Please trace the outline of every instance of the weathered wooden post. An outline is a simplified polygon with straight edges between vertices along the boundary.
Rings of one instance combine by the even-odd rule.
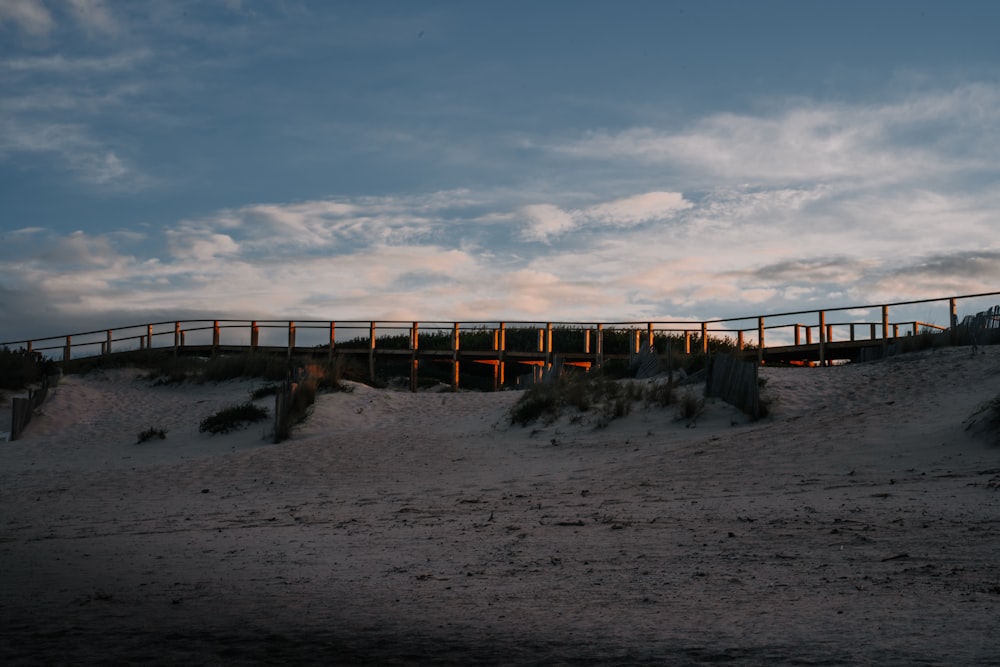
[[[707,322],[702,322],[701,325],[702,349],[702,352],[707,355],[709,348],[707,329]]]
[[[498,376],[499,386],[502,387],[505,383],[505,362],[506,340],[506,329],[504,321],[499,323],[498,338]]]
[[[186,330],[181,330],[180,332],[179,330],[180,347],[185,347],[186,345]]]
[[[765,320],[763,316],[759,316],[758,319],[758,364],[762,364],[764,360],[765,332]]]
[[[918,322],[914,321],[912,325],[912,335],[917,337],[918,333]]]
[[[70,335],[66,335],[65,344],[63,355],[63,361],[67,362],[71,360],[71,350],[72,344]]]
[[[855,331],[855,324],[851,322],[850,327],[850,341],[853,342],[856,340]]]
[[[296,342],[296,325],[294,321],[288,321],[288,342],[287,356],[290,360],[294,353]]]
[[[811,345],[813,341],[812,332],[812,326],[805,326],[806,340],[806,344]]]
[[[949,299],[949,312],[950,334],[951,344],[953,345],[957,344],[957,328],[958,324],[957,307],[956,299],[953,297]]]
[[[251,321],[250,328],[250,344],[251,352],[256,352],[259,345],[259,327],[257,321]]]
[[[603,331],[603,324],[597,324],[597,337],[596,344],[595,361],[598,368],[603,367],[603,344],[604,340]]]
[[[369,379],[374,385],[375,377],[375,358],[376,336],[376,323],[372,321],[370,322],[369,343],[369,349],[368,353],[369,359]]]
[[[741,353],[744,349],[744,332],[742,329],[738,331],[737,348]]]
[[[328,360],[331,364],[333,360],[334,351],[335,347],[335,339],[336,327],[335,322],[331,321],[329,324],[329,333],[328,356]]]
[[[220,328],[219,321],[215,320],[213,323],[213,329],[212,348],[211,352],[213,356],[217,353],[217,349],[220,343],[220,335],[221,333]]]
[[[103,351],[104,355],[111,355],[112,349],[113,331],[110,329],[106,331],[106,342]]]
[[[889,336],[889,325],[888,306],[884,304],[881,308],[882,318],[882,328],[883,336],[882,340],[883,354],[887,348]]]
[[[874,323],[870,323],[870,339],[874,341],[877,340],[877,325]]]
[[[176,356],[179,348],[181,344],[181,337],[180,322],[175,321],[174,326],[174,356]]]
[[[147,335],[146,333],[147,341],[146,348],[150,350],[153,348],[153,325],[148,323],[147,328]]]
[[[639,329],[635,329],[632,333],[633,333],[632,349],[632,355],[638,355],[640,351],[641,347],[641,333]]]
[[[29,340],[26,345],[27,353],[29,357],[32,356],[33,350],[33,341]]]
[[[691,354],[691,332],[685,329],[684,334],[684,348],[686,356]]]
[[[418,369],[419,361],[418,357],[419,337],[419,325],[415,320],[412,324],[410,332],[410,349],[411,353],[410,384],[411,392],[416,392],[418,389]]]
[[[460,365],[459,360],[460,338],[460,329],[458,323],[453,323],[452,342],[452,363],[453,367],[452,378],[452,387],[455,392],[459,391],[459,381]]]
[[[649,349],[652,350],[654,346],[654,332],[653,323],[647,323],[647,341]]]
[[[820,366],[826,366],[825,345],[827,334],[825,316],[825,311],[821,310],[818,313],[819,322],[818,325],[819,347],[819,362]]]
[[[553,331],[551,323],[546,323],[546,335],[545,350],[546,368],[550,367],[552,362],[553,346]]]
[[[794,326],[794,345],[798,347],[801,343],[801,332],[800,334],[801,326],[797,322]]]

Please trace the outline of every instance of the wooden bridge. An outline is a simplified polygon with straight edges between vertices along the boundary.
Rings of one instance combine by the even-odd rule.
[[[190,320],[159,322],[38,339],[0,342],[0,348],[21,349],[66,363],[74,359],[142,350],[173,350],[174,354],[213,355],[251,351],[295,357],[318,357],[340,355],[366,360],[370,377],[374,380],[376,359],[409,363],[412,389],[416,387],[421,363],[445,363],[451,366],[451,383],[457,388],[460,365],[465,362],[492,366],[494,388],[507,384],[507,369],[549,368],[554,362],[588,368],[598,367],[610,360],[628,360],[652,347],[661,355],[709,353],[712,349],[724,349],[760,363],[825,364],[879,357],[922,335],[929,342],[962,342],[957,307],[997,297],[1000,291],[963,296],[701,321],[593,322],[414,322],[386,321]],[[929,306],[939,306],[949,326],[911,319],[890,319],[893,313]],[[1000,334],[1000,306],[976,315]],[[850,315],[878,313],[878,320],[837,318],[844,313]]]

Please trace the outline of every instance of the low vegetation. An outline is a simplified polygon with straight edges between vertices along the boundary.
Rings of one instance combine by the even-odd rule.
[[[208,432],[212,434],[222,434],[243,428],[252,423],[268,419],[268,409],[256,405],[251,402],[246,403],[230,406],[202,420],[199,428],[199,432]]]
[[[53,361],[43,359],[40,355],[29,353],[26,349],[12,350],[5,348],[0,348],[0,389],[15,390],[22,389],[30,385],[41,381],[44,376],[51,374],[56,370]]]
[[[586,374],[574,373],[565,375],[555,382],[536,384],[525,392],[510,412],[511,423],[524,426],[538,420],[552,421],[569,412],[581,413],[590,412],[596,416],[598,427],[606,426],[610,421],[630,414],[634,404],[640,402],[648,406],[665,407],[677,403],[675,386],[670,379],[642,383],[628,380],[620,381],[612,379],[601,373]]]
[[[167,431],[161,428],[155,428],[151,427],[139,433],[137,437],[137,444],[141,444],[153,439],[165,439]]]

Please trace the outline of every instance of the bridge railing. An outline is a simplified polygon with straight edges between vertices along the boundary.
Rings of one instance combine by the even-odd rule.
[[[818,345],[821,361],[827,346],[840,342],[869,340],[882,345],[893,339],[929,331],[954,331],[959,323],[959,305],[970,314],[999,295],[1000,291],[976,294],[880,304],[785,312],[746,317],[661,321],[599,322],[494,321],[430,322],[356,320],[337,321],[315,320],[298,321],[233,319],[164,321],[48,337],[0,342],[0,348],[23,349],[56,360],[68,361],[74,358],[148,349],[203,350],[209,353],[236,348],[287,350],[289,354],[305,348],[363,352],[410,353],[432,349],[446,357],[459,351],[493,353],[498,357],[542,354],[547,361],[554,354],[586,355],[599,363],[604,355],[637,354],[644,345],[669,344],[687,353],[707,352],[713,340],[743,351],[756,350],[762,360],[766,350],[778,347]],[[935,324],[932,310],[948,325]]]

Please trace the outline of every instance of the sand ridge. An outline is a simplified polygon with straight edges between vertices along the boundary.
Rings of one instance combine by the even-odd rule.
[[[206,659],[229,663],[296,662],[503,664],[631,663],[858,664],[1000,664],[994,626],[1000,615],[1000,447],[964,429],[969,415],[1000,392],[1000,350],[951,348],[836,368],[762,368],[771,416],[752,424],[727,405],[711,400],[695,426],[676,419],[673,409],[641,408],[603,428],[569,418],[522,428],[505,418],[519,393],[411,393],[356,386],[353,392],[320,395],[313,415],[282,445],[269,445],[260,426],[220,437],[197,433],[197,421],[228,402],[245,401],[250,382],[157,387],[127,371],[65,379],[23,439],[0,450],[0,560],[5,584],[0,595],[0,657],[9,662]],[[168,439],[135,445],[135,433],[154,424],[168,428]]]

